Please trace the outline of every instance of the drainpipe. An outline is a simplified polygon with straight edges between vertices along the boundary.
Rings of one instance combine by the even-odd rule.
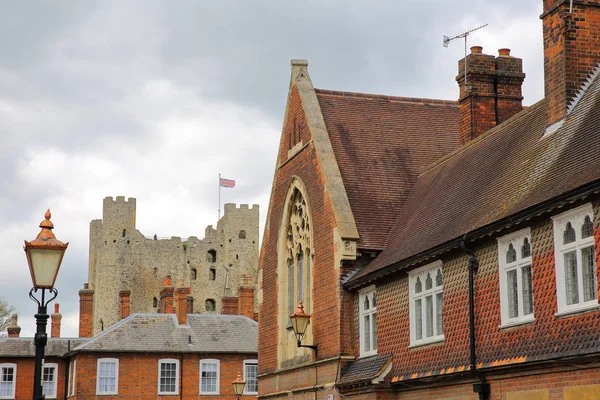
[[[475,310],[474,275],[479,267],[478,262],[472,250],[468,248],[465,241],[466,237],[466,233],[461,244],[462,251],[468,256],[468,271],[469,293],[469,322],[470,344],[470,369],[473,375],[479,379],[479,383],[473,384],[473,392],[478,393],[479,397],[479,400],[488,400],[490,393],[490,386],[487,382],[484,374],[476,368],[476,347],[475,324]]]

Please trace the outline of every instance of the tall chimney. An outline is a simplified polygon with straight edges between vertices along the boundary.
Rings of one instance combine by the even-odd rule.
[[[55,338],[59,338],[60,337],[62,316],[59,312],[59,303],[54,304],[54,312],[51,316],[51,337]]]
[[[523,98],[522,93],[522,85],[525,78],[522,66],[522,59],[511,56],[508,48],[499,49],[499,54],[496,60],[496,116],[497,124],[500,124],[523,110],[522,103]]]
[[[547,133],[551,133],[560,127],[566,118],[568,107],[579,89],[600,61],[600,0],[574,0],[571,14],[569,0],[543,0],[544,9],[541,18],[543,22],[544,57],[545,95],[547,102]]]
[[[251,319],[254,319],[254,287],[250,286],[239,286],[239,314],[243,315]]]
[[[481,46],[473,46],[470,53],[466,58],[467,63],[466,84],[465,83],[465,59],[459,60],[459,73],[456,79],[459,86],[459,140],[460,146],[464,144],[496,126],[496,100],[495,89],[496,65],[494,56],[483,54]]]
[[[89,289],[89,284],[85,282],[84,288],[79,291],[80,302],[79,323],[79,337],[92,337],[93,327],[93,302],[94,290]]]
[[[173,301],[174,287],[172,286],[171,277],[167,276],[164,280],[164,286],[160,293],[160,313],[172,314],[174,312]]]
[[[16,314],[12,314],[11,319],[11,324],[7,329],[8,337],[11,338],[18,338],[20,335],[21,327],[17,325],[18,319],[18,315]]]
[[[131,291],[127,289],[126,290],[122,290],[119,292],[120,302],[120,318],[122,319],[127,318],[130,314],[130,301]]]
[[[187,297],[191,292],[191,288],[187,287],[182,287],[183,283],[183,279],[177,282],[178,286],[175,290],[176,313],[179,325],[187,325],[187,314],[188,308],[187,301]]]
[[[462,145],[484,133],[503,122],[522,110],[522,86],[525,76],[522,70],[522,59],[510,56],[510,49],[499,49],[499,57],[483,54],[481,46],[472,46],[470,55],[466,58],[467,65],[466,84],[465,83],[465,59],[459,60],[459,73],[456,79],[460,88],[459,103],[460,124],[459,129],[459,143]]]

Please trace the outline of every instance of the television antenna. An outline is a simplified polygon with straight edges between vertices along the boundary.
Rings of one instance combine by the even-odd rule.
[[[484,24],[462,33],[451,38],[447,36],[443,35],[443,45],[446,49],[450,42],[456,39],[464,38],[464,44],[465,62],[464,75],[465,87],[467,84],[467,39],[468,35],[475,31],[479,30],[488,26],[488,24]]]

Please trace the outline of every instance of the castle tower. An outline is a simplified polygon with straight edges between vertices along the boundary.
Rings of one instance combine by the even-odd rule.
[[[165,277],[170,275],[174,281],[181,281],[184,286],[191,288],[190,296],[194,301],[189,303],[193,313],[220,313],[222,308],[221,297],[237,294],[239,286],[255,282],[258,268],[258,250],[259,210],[258,206],[226,204],[223,217],[218,221],[216,229],[209,225],[205,230],[204,239],[193,236],[183,240],[179,237],[161,238],[144,235],[135,228],[136,214],[136,199],[119,196],[115,199],[108,197],[103,201],[103,219],[92,221],[90,225],[89,272],[89,285],[94,294],[93,309],[93,331],[94,335],[118,322],[121,317],[120,293],[129,290],[129,313],[150,313],[159,312],[160,295]]]

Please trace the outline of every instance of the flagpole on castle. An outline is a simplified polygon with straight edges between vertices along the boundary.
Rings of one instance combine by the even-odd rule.
[[[219,180],[218,187],[219,185],[218,203],[218,220],[220,220],[220,210],[221,192],[221,175],[219,172]]]

